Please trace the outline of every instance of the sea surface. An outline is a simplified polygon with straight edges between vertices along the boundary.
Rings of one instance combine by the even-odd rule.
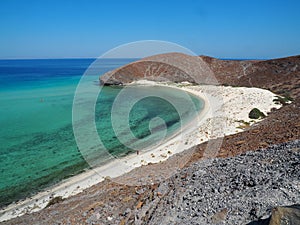
[[[29,196],[53,184],[90,168],[90,166],[85,160],[75,140],[72,122],[72,111],[74,96],[78,83],[86,70],[95,59],[37,59],[33,60],[0,60],[0,198],[0,207]],[[154,144],[159,138],[164,130],[161,125],[153,123],[153,118],[160,118],[164,120],[167,128],[166,138],[178,131],[182,125],[188,123],[195,115],[192,110],[187,108],[184,113],[179,113],[175,106],[165,99],[173,98],[178,105],[185,101],[179,90],[159,87],[132,87],[131,91],[147,96],[136,103],[130,111],[128,123],[132,132],[130,136],[127,130],[121,126],[117,128],[121,130],[117,135],[112,124],[111,113],[116,96],[122,91],[122,87],[103,87],[96,102],[94,119],[99,137],[104,145],[104,149],[96,149],[96,151],[107,151],[115,157],[121,157],[136,151],[130,145],[123,142],[124,138],[129,143],[137,142],[139,147]],[[95,74],[89,76],[83,81],[86,88],[99,88],[99,76],[110,70],[129,63],[133,59],[103,59]],[[203,101],[193,96],[190,97],[198,113],[203,107]],[[166,98],[153,97],[150,93],[158,93]],[[108,159],[102,157],[101,162],[105,163]],[[120,116],[125,114],[119,109]],[[82,115],[81,122],[86,120]],[[117,136],[122,135],[121,141]],[[138,141],[132,138],[132,134]]]

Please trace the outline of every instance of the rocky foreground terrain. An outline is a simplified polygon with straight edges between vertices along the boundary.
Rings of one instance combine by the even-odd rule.
[[[286,104],[278,110],[273,110],[266,119],[250,127],[245,127],[244,132],[225,137],[216,159],[203,159],[203,153],[207,143],[201,144],[187,151],[172,157],[165,162],[141,167],[119,179],[145,179],[145,174],[168,168],[169,164],[180,161],[181,157],[188,153],[192,155],[188,164],[166,180],[158,180],[151,185],[135,186],[129,186],[120,184],[111,180],[107,180],[92,187],[77,195],[52,205],[42,211],[3,222],[4,224],[172,224],[280,224],[280,215],[274,215],[271,220],[267,219],[272,213],[289,211],[289,208],[275,208],[281,206],[300,204],[299,168],[300,112],[300,56],[264,61],[236,61],[220,60],[208,57],[201,57],[217,79],[219,84],[238,86],[260,87],[293,100],[291,104]],[[104,80],[111,84],[118,84],[146,78],[142,75],[146,71],[156,71],[148,79],[161,81],[164,74],[168,74],[173,68],[166,64],[161,65],[156,63],[143,63],[121,68],[108,79]],[[195,83],[186,71],[177,71],[173,81],[178,82],[187,80]],[[184,55],[176,55],[175,59],[184,63]],[[281,224],[300,224],[294,217],[294,222]],[[124,81],[121,77],[122,74],[128,75]],[[165,58],[174,56],[169,55]]]
[[[187,168],[183,169],[170,178],[152,186],[126,187],[114,183],[108,180],[101,184],[97,185],[82,193],[49,207],[41,212],[23,216],[2,224],[128,224],[233,224],[260,224],[269,224],[271,212],[274,206],[283,205],[294,205],[300,202],[300,141],[293,141],[258,151],[252,151],[230,158],[219,158],[202,160],[193,164]],[[281,224],[300,224],[300,213],[295,211],[290,218],[286,216],[285,220],[295,222]],[[281,220],[273,216],[273,224]]]
[[[232,158],[202,160],[183,170],[169,180],[161,183],[157,189],[157,193],[163,193],[164,197],[155,206],[149,218],[148,224],[247,224],[252,221],[261,220],[267,220],[271,213],[271,209],[276,205],[292,205],[300,202],[300,140],[271,147],[265,150],[246,153]],[[298,223],[300,223],[300,218],[298,218]]]

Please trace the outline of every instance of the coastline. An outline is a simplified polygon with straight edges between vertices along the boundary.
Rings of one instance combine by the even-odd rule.
[[[266,114],[272,108],[281,106],[273,104],[273,99],[276,95],[266,90],[255,88],[238,88],[218,86],[191,86],[188,84],[173,85],[155,82],[142,81],[133,83],[139,85],[155,85],[171,87],[186,91],[203,99],[204,101],[204,108],[197,117],[189,122],[184,128],[177,132],[167,139],[165,143],[155,148],[137,155],[133,154],[114,160],[98,168],[84,172],[80,174],[65,180],[58,184],[32,197],[11,205],[0,211],[0,222],[24,214],[38,211],[46,206],[52,197],[62,196],[64,198],[74,195],[81,192],[85,189],[104,180],[108,176],[112,178],[117,177],[128,172],[137,167],[151,163],[157,163],[165,160],[171,156],[215,137],[214,135],[208,135],[207,130],[212,128],[210,123],[212,118],[220,116],[226,117],[226,126],[222,135],[227,135],[243,131],[243,129],[237,128],[241,120],[252,124],[258,121],[249,122],[248,114],[251,108],[257,107]],[[246,106],[241,107],[242,102],[238,99],[242,94],[253,100],[249,102]],[[269,102],[260,101],[260,99],[271,98]],[[197,130],[189,126],[191,124],[196,124]],[[222,99],[218,101],[214,100],[219,97]],[[253,93],[258,93],[261,95],[255,96]],[[156,157],[151,157],[153,153]],[[218,104],[210,104],[213,102]],[[254,102],[258,105],[253,105]]]

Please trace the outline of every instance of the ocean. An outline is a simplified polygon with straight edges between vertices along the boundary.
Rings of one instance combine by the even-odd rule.
[[[86,70],[95,59],[37,59],[33,60],[0,60],[0,169],[0,208],[4,206],[34,194],[60,181],[90,168],[76,142],[74,135],[72,121],[72,109],[75,92],[79,81]],[[130,111],[128,123],[132,134],[129,134],[127,130],[121,126],[117,129],[122,130],[117,135],[111,119],[111,113],[116,97],[123,91],[122,87],[103,87],[96,103],[94,120],[99,137],[104,145],[104,149],[96,149],[96,151],[106,151],[114,157],[121,157],[136,151],[131,146],[137,147],[150,146],[158,140],[164,129],[158,124],[152,123],[154,118],[160,118],[164,120],[167,128],[166,138],[178,131],[182,125],[188,123],[195,115],[192,110],[188,109],[183,113],[178,113],[175,106],[167,101],[168,98],[174,98],[179,105],[186,100],[180,96],[180,91],[175,89],[158,87],[132,87],[131,91],[147,96],[135,104]],[[103,59],[101,66],[97,70],[98,74],[87,77],[84,81],[86,87],[99,88],[99,75],[128,63],[133,59]],[[194,96],[190,96],[197,112],[203,108],[203,101]],[[151,93],[157,93],[167,98],[159,98],[151,95]],[[126,112],[120,112],[119,124],[122,124],[123,117],[120,116]],[[100,160],[103,164],[109,159],[104,157]],[[81,121],[83,124],[86,118],[82,116]],[[154,132],[150,128],[150,122]],[[122,142],[126,140],[129,144]]]

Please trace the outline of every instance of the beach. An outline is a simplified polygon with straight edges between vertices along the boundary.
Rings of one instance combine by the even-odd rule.
[[[220,138],[224,136],[241,132],[248,126],[252,125],[260,121],[249,119],[248,115],[251,109],[257,108],[266,115],[273,108],[278,108],[282,105],[275,104],[273,100],[276,98],[276,95],[266,90],[255,88],[204,85],[204,86],[190,84],[185,82],[177,84],[162,83],[147,81],[138,81],[130,85],[156,85],[177,88],[199,97],[204,100],[204,108],[196,118],[186,125],[178,132],[170,137],[162,144],[152,149],[143,150],[138,154],[133,154],[114,160],[103,166],[85,172],[63,181],[32,197],[8,206],[0,212],[0,221],[6,220],[27,213],[38,211],[45,207],[52,198],[59,196],[66,198],[81,192],[87,188],[108,178],[114,178],[129,172],[133,169],[151,163],[158,163],[166,160],[174,154],[179,153],[196,145],[211,139]],[[215,121],[221,121],[222,129],[216,131],[214,124]]]

